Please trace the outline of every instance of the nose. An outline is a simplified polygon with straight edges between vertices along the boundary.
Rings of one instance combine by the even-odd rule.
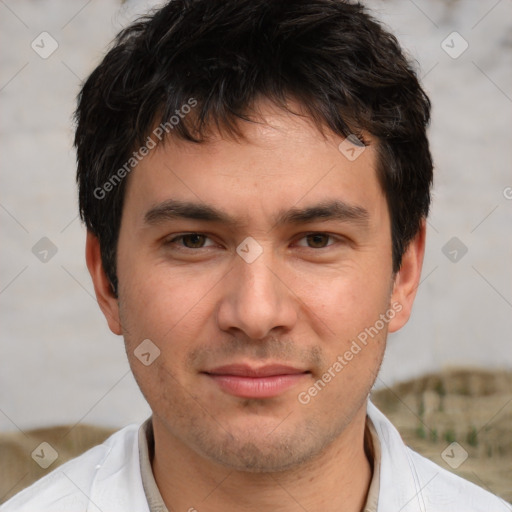
[[[298,316],[298,303],[292,291],[286,284],[284,272],[279,268],[271,257],[264,253],[255,261],[248,263],[239,257],[235,258],[233,270],[226,277],[225,288],[217,310],[217,321],[220,329],[234,333],[242,331],[249,339],[260,340],[277,331],[289,332],[296,323]]]

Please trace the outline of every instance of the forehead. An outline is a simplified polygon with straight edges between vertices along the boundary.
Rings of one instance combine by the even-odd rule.
[[[198,202],[229,210],[233,215],[247,218],[262,213],[275,216],[277,212],[293,206],[305,206],[333,199],[339,199],[354,206],[363,205],[372,209],[384,198],[378,182],[376,170],[376,150],[370,139],[370,146],[360,147],[326,130],[322,134],[310,118],[285,111],[268,102],[261,102],[254,111],[253,121],[240,121],[239,127],[243,135],[242,139],[233,138],[219,132],[211,134],[209,140],[199,144],[168,138],[144,158],[130,175],[125,200],[125,208],[138,211],[139,216],[149,208],[170,199]]]

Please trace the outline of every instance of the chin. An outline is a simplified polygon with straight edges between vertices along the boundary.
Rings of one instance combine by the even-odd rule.
[[[253,424],[253,428],[242,431],[238,435],[229,433],[225,431],[217,431],[217,435],[195,432],[193,443],[200,454],[215,463],[236,471],[255,473],[265,473],[280,472],[295,469],[319,456],[336,436],[331,432],[319,433],[310,425],[304,425],[286,429],[279,426],[272,431]]]

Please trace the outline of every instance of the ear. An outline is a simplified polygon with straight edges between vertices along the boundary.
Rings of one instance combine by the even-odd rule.
[[[426,221],[424,218],[419,231],[415,237],[409,244],[402,258],[401,266],[395,277],[391,299],[391,304],[397,303],[400,307],[396,306],[397,315],[388,323],[388,331],[393,332],[397,331],[405,325],[409,319],[416,293],[420,280],[425,249],[426,227]]]
[[[100,245],[98,238],[88,229],[86,241],[86,263],[93,282],[96,298],[102,312],[106,319],[110,329],[114,334],[121,335],[122,331],[119,314],[119,309],[118,300],[115,295],[110,282],[104,270],[101,258]]]

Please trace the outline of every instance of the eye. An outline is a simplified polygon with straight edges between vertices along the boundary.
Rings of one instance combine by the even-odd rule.
[[[178,244],[182,247],[190,249],[198,249],[209,246],[214,245],[212,241],[206,235],[199,233],[187,233],[174,237],[165,243],[169,245],[174,244]],[[208,240],[210,243],[206,244]]]
[[[333,236],[325,233],[310,233],[300,239],[298,245],[303,247],[307,247],[315,249],[320,249],[332,245],[333,241]]]

